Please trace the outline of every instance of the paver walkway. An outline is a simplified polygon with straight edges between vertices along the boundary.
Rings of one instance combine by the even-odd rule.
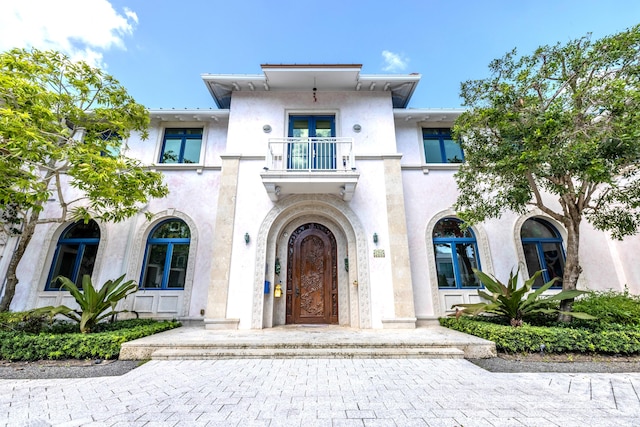
[[[15,426],[266,426],[465,426],[640,426],[640,374],[492,374],[463,359],[234,359],[198,361],[152,361],[123,376],[65,380],[0,380],[0,425]]]

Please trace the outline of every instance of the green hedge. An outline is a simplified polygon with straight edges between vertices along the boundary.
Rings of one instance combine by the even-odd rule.
[[[541,344],[545,346],[545,352],[556,353],[571,352],[617,354],[631,354],[640,353],[640,331],[636,328],[592,331],[588,329],[580,328],[536,326],[524,325],[518,328],[462,317],[458,319],[452,318],[440,318],[440,325],[495,342],[497,350],[512,353],[540,352]]]
[[[0,359],[13,361],[22,360],[28,361],[48,359],[90,359],[94,358],[107,359],[114,359],[118,357],[122,343],[174,328],[179,327],[180,323],[176,321],[128,320],[103,325],[103,332],[87,334],[75,333],[57,333],[45,332],[37,334],[17,331],[0,331]]]
[[[573,305],[573,310],[588,313],[598,318],[600,323],[607,327],[610,325],[638,326],[640,323],[640,295],[631,295],[625,286],[625,290],[621,292],[609,290],[610,291],[594,291],[577,299]]]

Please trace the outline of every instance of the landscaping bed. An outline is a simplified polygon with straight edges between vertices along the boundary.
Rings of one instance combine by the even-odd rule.
[[[26,322],[22,321],[15,322],[5,318],[2,323],[0,331],[0,360],[11,361],[62,360],[68,359],[89,360],[100,360],[117,359],[122,343],[167,330],[179,327],[180,323],[176,321],[156,321],[148,319],[136,319],[119,321],[111,323],[101,323],[94,333],[80,333],[78,325],[65,322],[58,322],[51,324],[39,324],[30,320]]]

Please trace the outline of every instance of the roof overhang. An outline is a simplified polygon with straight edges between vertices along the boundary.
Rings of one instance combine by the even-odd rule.
[[[394,109],[394,116],[395,120],[416,123],[422,122],[423,123],[453,123],[460,115],[466,111],[465,109]]]
[[[297,65],[280,65],[262,64],[263,75],[247,75],[243,74],[223,75],[205,74],[201,76],[204,82],[219,108],[228,109],[230,105],[232,93],[242,91],[311,91],[315,88],[319,91],[390,91],[394,108],[406,108],[411,97],[421,77],[418,73],[403,75],[361,75],[361,64]]]
[[[154,109],[149,111],[149,116],[152,121],[156,120],[165,122],[169,121],[210,122],[226,121],[229,116],[229,110],[223,110],[187,109],[181,110],[179,109]]]

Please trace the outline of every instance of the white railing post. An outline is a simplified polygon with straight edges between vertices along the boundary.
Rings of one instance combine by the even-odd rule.
[[[273,158],[272,146],[270,142],[269,141],[267,153],[265,157],[265,169],[269,170],[274,169]]]

